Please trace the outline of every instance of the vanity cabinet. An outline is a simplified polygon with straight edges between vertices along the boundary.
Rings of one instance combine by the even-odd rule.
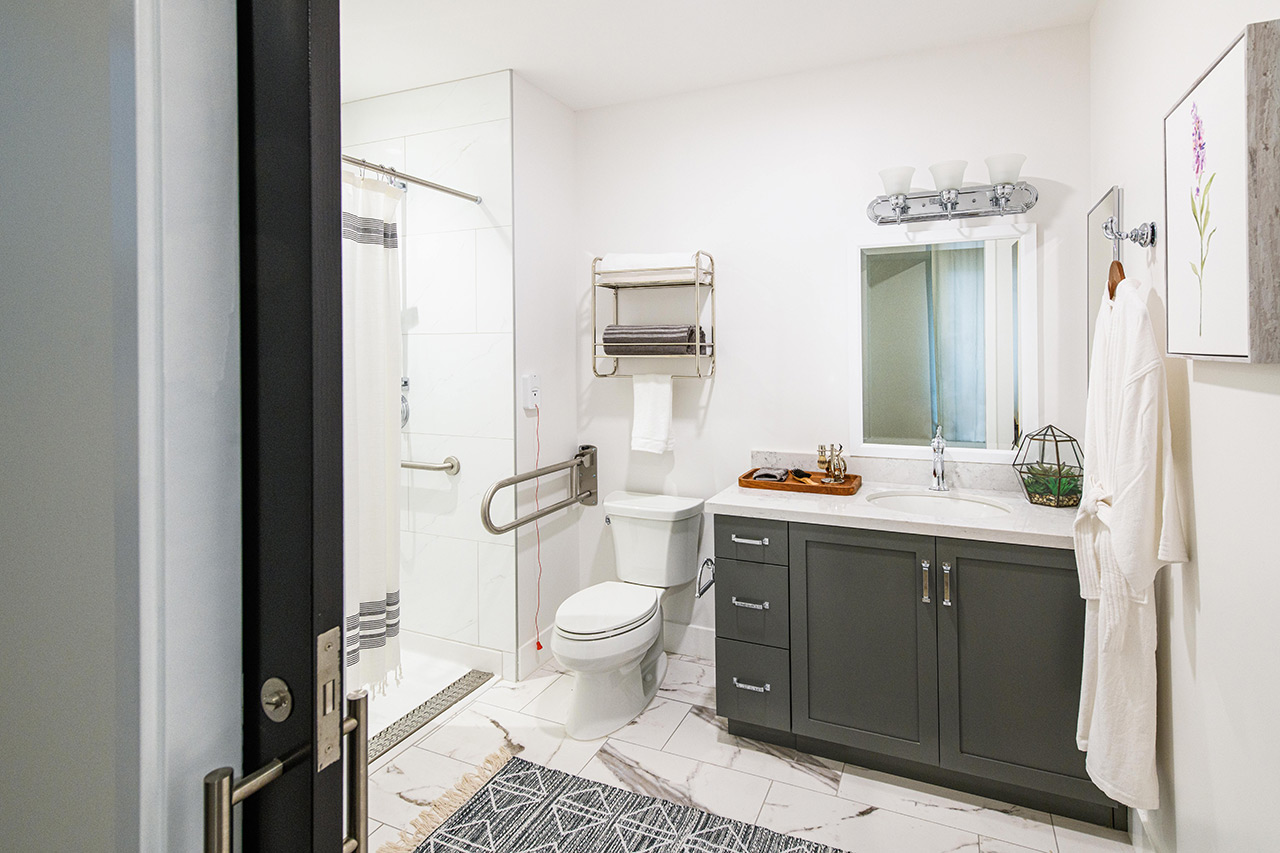
[[[793,746],[881,770],[1123,828],[1128,813],[1093,786],[1074,740],[1081,680],[1084,616],[1072,551],[1065,550],[716,515],[717,703],[734,733]],[[733,539],[760,538],[768,526],[770,545],[744,546]],[[780,537],[788,545],[785,566],[773,546]]]
[[[793,523],[790,532],[790,561],[793,697],[793,732],[818,739],[921,762],[938,763],[939,749],[937,682],[938,656],[934,611],[923,592],[925,583],[933,586],[920,567],[933,559],[933,538]]]

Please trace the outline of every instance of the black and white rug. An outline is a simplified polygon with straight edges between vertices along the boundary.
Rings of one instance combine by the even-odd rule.
[[[514,757],[414,849],[415,853],[642,853],[840,853],[835,848],[778,834],[763,828],[549,769]]]

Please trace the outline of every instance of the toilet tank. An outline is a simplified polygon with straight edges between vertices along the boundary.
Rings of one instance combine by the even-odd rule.
[[[619,491],[606,496],[603,503],[611,532],[618,576],[621,581],[650,586],[668,588],[690,582],[695,578],[697,570],[698,540],[704,501],[700,499],[667,495],[642,494]]]

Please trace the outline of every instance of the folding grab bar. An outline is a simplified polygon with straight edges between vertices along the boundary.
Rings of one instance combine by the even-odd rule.
[[[489,488],[482,501],[480,511],[482,524],[489,532],[497,535],[510,531],[560,510],[580,503],[589,506],[597,505],[597,447],[583,444],[572,459],[499,480]],[[502,489],[564,470],[569,470],[571,492],[569,497],[526,516],[502,525],[496,525],[491,518],[491,506],[494,496]]]

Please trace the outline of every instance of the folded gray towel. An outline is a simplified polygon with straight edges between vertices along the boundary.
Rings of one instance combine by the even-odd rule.
[[[789,475],[789,469],[783,468],[761,467],[756,471],[752,477],[753,480],[775,481],[782,482],[787,480]]]
[[[606,326],[603,335],[604,351],[606,355],[651,355],[655,354],[678,355],[694,355],[700,349],[703,355],[709,354],[706,346],[696,347],[694,342],[706,344],[705,330],[697,329],[692,325],[611,325]]]

